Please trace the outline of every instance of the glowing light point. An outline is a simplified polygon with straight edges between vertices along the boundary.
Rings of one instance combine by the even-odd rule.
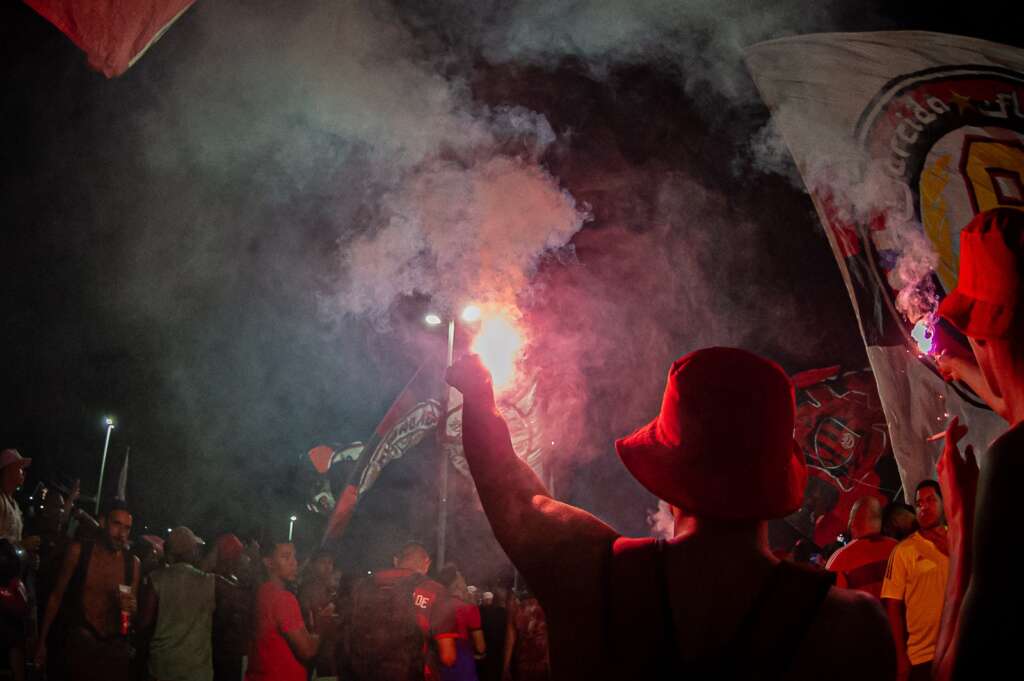
[[[290,517],[290,521],[293,522],[297,521],[297,516],[293,515],[291,516]]]
[[[442,319],[437,314],[432,313],[425,315],[424,321],[429,325],[433,326],[437,326],[442,323]]]
[[[470,305],[465,307],[462,313],[462,320],[468,323],[479,321],[482,315],[480,308],[474,305]]]
[[[472,345],[472,351],[480,356],[482,362],[491,373],[494,387],[499,389],[510,384],[515,374],[515,367],[519,352],[523,344],[523,340],[519,331],[508,319],[498,317],[484,319],[479,332]]]
[[[934,331],[929,322],[928,317],[920,319],[912,330],[911,335],[917,344],[918,350],[924,354],[931,354],[934,342]]]
[[[107,427],[111,427],[111,429],[114,425],[114,421],[112,417],[108,416],[104,418],[104,423]]]

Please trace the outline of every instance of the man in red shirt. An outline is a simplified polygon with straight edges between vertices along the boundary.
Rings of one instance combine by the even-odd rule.
[[[857,590],[879,598],[890,554],[898,542],[894,539],[882,535],[882,506],[878,498],[871,496],[859,498],[853,505],[850,514],[850,531],[854,540],[833,554],[825,568],[837,574],[837,586]]]
[[[313,659],[319,647],[320,638],[306,629],[297,598],[285,588],[286,584],[295,581],[298,569],[294,545],[287,542],[269,542],[263,549],[263,562],[269,578],[260,586],[257,595],[256,628],[245,681],[306,681],[308,674],[303,662]]]
[[[637,481],[672,506],[676,536],[667,542],[626,538],[584,510],[554,500],[530,467],[515,454],[507,425],[496,408],[490,377],[477,356],[464,357],[448,370],[448,382],[464,394],[463,441],[466,458],[494,535],[539,598],[549,625],[551,670],[553,678],[582,680],[683,677],[750,680],[759,678],[818,679],[827,667],[833,680],[892,679],[895,673],[895,650],[880,603],[864,594],[830,587],[831,577],[777,561],[767,545],[767,520],[792,514],[802,503],[806,481],[805,457],[793,437],[795,406],[793,385],[779,365],[737,348],[706,348],[680,358],[671,366],[659,416],[615,445],[621,460]]]

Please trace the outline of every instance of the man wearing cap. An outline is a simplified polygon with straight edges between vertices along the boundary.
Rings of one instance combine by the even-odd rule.
[[[39,537],[23,538],[23,520],[21,511],[14,497],[17,490],[24,483],[25,477],[24,469],[31,465],[31,459],[22,457],[16,449],[5,449],[0,454],[0,538],[6,538],[14,544],[19,545],[30,551],[36,550],[40,544]]]
[[[464,357],[449,370],[448,382],[464,394],[463,440],[466,457],[494,534],[540,600],[549,621],[552,675],[561,679],[661,678],[666,674],[696,678],[749,679],[784,676],[788,679],[820,678],[822,668],[834,679],[890,679],[895,673],[895,653],[878,601],[863,594],[829,587],[832,578],[777,561],[767,544],[767,520],[792,514],[801,504],[807,477],[803,455],[793,438],[795,407],[793,387],[781,367],[746,351],[711,347],[682,357],[671,366],[660,413],[652,422],[615,445],[627,469],[654,494],[672,505],[676,536],[667,542],[626,538],[586,512],[553,499],[530,468],[514,454],[507,427],[496,408],[490,377],[476,356]]]
[[[938,313],[968,338],[975,362],[953,361],[942,368],[948,377],[965,379],[1010,426],[1008,430],[992,443],[984,457],[985,465],[979,472],[972,447],[961,453],[957,444],[967,432],[955,417],[949,424],[938,472],[943,491],[949,525],[950,579],[936,653],[936,678],[975,678],[988,667],[1011,676],[1019,673],[1019,634],[1015,622],[1024,608],[1024,588],[1020,583],[1016,562],[1008,557],[1006,548],[1017,535],[1016,521],[1020,482],[1024,477],[1024,263],[1024,213],[1015,208],[998,208],[980,213],[960,232],[959,280],[955,289],[943,300]]]
[[[194,567],[199,558],[199,547],[205,543],[187,527],[179,526],[172,530],[165,544],[165,553],[169,564],[151,573],[148,578],[140,618],[140,626],[144,631],[156,621],[150,645],[149,672],[152,681],[213,681],[212,642],[212,626],[215,603],[215,577]]]

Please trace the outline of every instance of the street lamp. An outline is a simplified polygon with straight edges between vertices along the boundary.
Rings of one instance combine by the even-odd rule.
[[[461,316],[464,322],[472,323],[480,320],[482,313],[479,307],[475,305],[469,305],[464,308]]]
[[[297,519],[297,515],[290,515],[290,521],[288,537],[288,541],[290,542],[292,541],[294,524]]]
[[[438,533],[437,565],[445,565],[446,541],[448,474],[448,463],[444,453],[443,445],[446,432],[449,403],[448,397],[450,389],[445,385],[441,408],[442,418],[438,425],[437,436],[437,442],[442,453],[439,488]],[[446,361],[446,369],[452,365],[454,357],[455,317],[449,317],[447,321],[448,327],[448,337]],[[463,308],[461,317],[464,322],[471,323],[478,321],[481,316],[481,309],[473,303]],[[441,316],[435,313],[428,313],[423,320],[430,326],[440,326],[444,321]]]
[[[95,507],[95,513],[97,518],[99,518],[103,480],[108,449],[112,431],[114,428],[114,421],[112,417],[108,416],[104,420],[107,429],[106,431],[105,442],[101,459],[101,464],[99,476],[99,481],[96,494]]]

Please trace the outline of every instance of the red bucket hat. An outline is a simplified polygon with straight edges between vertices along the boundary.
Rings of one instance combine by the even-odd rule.
[[[779,365],[744,350],[717,347],[695,351],[675,361],[670,369],[659,416],[647,425],[615,443],[618,454],[632,475],[656,496],[693,514],[724,519],[764,520],[786,516],[801,507],[807,476],[803,453],[793,438],[795,414],[794,388],[788,377]]]
[[[958,285],[944,299],[939,308],[939,314],[967,336],[984,339],[1006,338],[1014,325],[1020,323],[1021,259],[1024,254],[1024,212],[1010,208],[997,208],[977,214],[960,233],[960,257]]]

